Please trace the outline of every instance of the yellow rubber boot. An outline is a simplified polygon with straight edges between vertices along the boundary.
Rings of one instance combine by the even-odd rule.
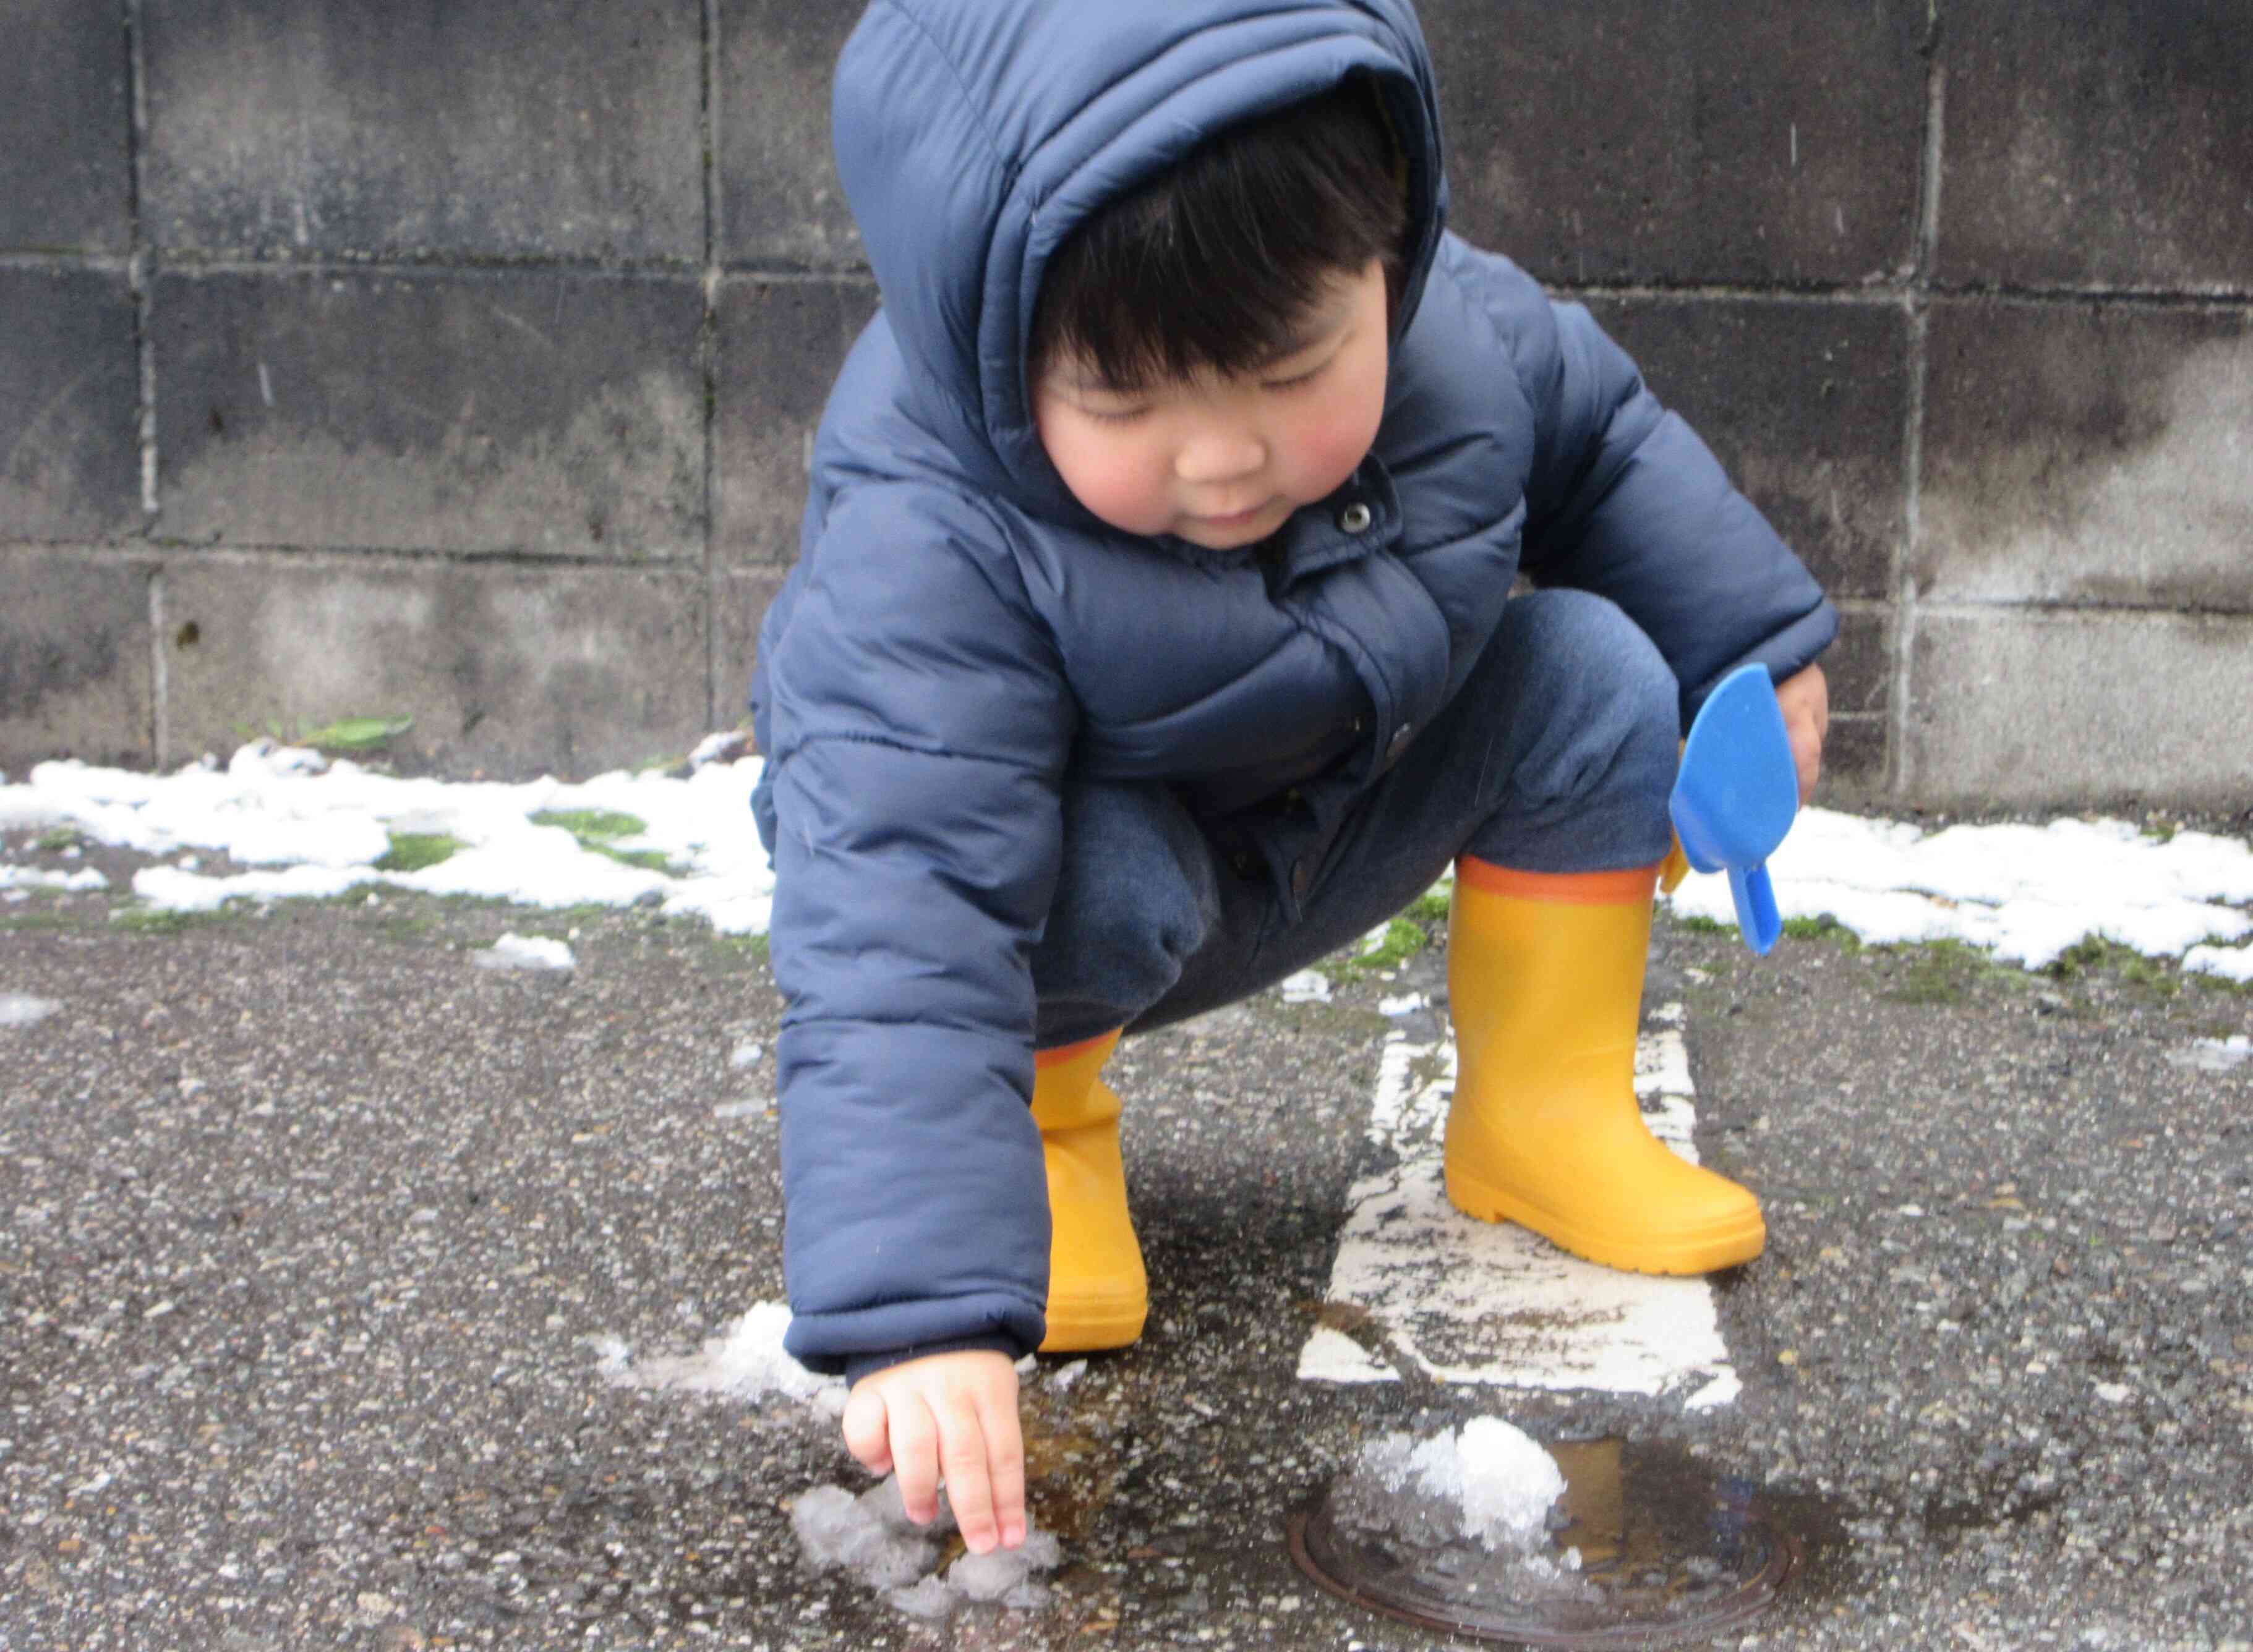
[[[1121,1035],[1116,1031],[1092,1040],[1037,1053],[1032,1109],[1044,1147],[1052,1234],[1046,1335],[1039,1350],[1049,1353],[1100,1350],[1126,1346],[1140,1336],[1147,1312],[1147,1275],[1128,1211],[1119,1135],[1120,1098],[1102,1081],[1099,1072]]]
[[[1455,1207],[1482,1220],[1519,1222],[1576,1255],[1614,1268],[1657,1274],[1694,1274],[1747,1262],[1761,1251],[1766,1232],[1757,1201],[1747,1189],[1679,1157],[1649,1133],[1633,1090],[1634,1062],[1657,868],[1566,875],[1517,872],[1467,856],[1459,859],[1449,940],[1448,977],[1460,1067],[1444,1144],[1447,1193]]]

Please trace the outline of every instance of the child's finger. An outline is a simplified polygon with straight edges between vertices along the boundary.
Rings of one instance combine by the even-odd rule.
[[[853,1391],[841,1419],[841,1429],[849,1451],[869,1472],[881,1475],[891,1471],[887,1412],[882,1395],[873,1384],[864,1383]]]
[[[907,1516],[919,1525],[935,1519],[939,1469],[938,1432],[922,1396],[910,1392],[900,1395],[890,1407],[889,1428],[891,1452]]]
[[[980,1407],[980,1414],[991,1481],[994,1513],[1001,1544],[1006,1548],[1021,1547],[1026,1536],[1024,1464],[1022,1427],[1013,1396],[987,1397]]]
[[[984,1554],[995,1545],[996,1535],[986,1441],[977,1411],[966,1398],[950,1398],[941,1421],[939,1445],[950,1504],[968,1550],[974,1554]]]

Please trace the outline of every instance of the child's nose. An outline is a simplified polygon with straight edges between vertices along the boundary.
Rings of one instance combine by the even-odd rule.
[[[1234,427],[1215,426],[1196,432],[1181,447],[1176,458],[1176,474],[1185,482],[1198,484],[1224,483],[1256,473],[1266,464],[1266,447],[1255,431]]]

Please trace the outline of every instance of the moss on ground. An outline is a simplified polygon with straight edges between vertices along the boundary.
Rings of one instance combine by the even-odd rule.
[[[2131,947],[2099,937],[2090,935],[2067,950],[2042,972],[2061,982],[2081,982],[2100,975],[2114,977],[2124,984],[2163,999],[2172,998],[2182,990],[2183,973],[2177,965],[2148,958]]]
[[[1985,951],[1959,940],[1947,939],[1875,950],[1901,964],[1900,972],[1882,995],[1893,1001],[1915,1005],[1952,1005],[1965,1002],[1982,986],[2023,993],[2032,986],[2032,978],[2018,965],[1998,963]]]
[[[239,913],[240,908],[227,906],[213,911],[190,911],[139,907],[127,907],[112,910],[109,922],[116,928],[136,935],[178,935],[226,922]]]
[[[543,811],[530,816],[534,824],[561,827],[583,841],[591,839],[603,840],[637,836],[647,831],[646,823],[636,816],[618,812],[590,810]]]
[[[1797,939],[1831,941],[1850,952],[1861,951],[1864,943],[1854,931],[1828,913],[1812,918],[1796,917],[1784,920],[1782,931],[1784,936]]]
[[[442,863],[464,847],[461,841],[446,833],[389,833],[390,849],[373,864],[375,869],[385,872],[408,873]]]
[[[648,826],[642,819],[620,812],[590,810],[539,812],[530,818],[535,825],[562,827],[570,833],[584,849],[638,868],[667,874],[673,872],[673,863],[662,853],[652,850],[629,850],[619,847],[617,840],[645,834]]]

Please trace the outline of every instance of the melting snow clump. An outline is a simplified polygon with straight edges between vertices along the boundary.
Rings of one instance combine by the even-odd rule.
[[[994,1602],[1011,1608],[1033,1609],[1047,1604],[1050,1591],[1035,1575],[1052,1571],[1061,1561],[1061,1547],[1055,1535],[1034,1530],[1029,1516],[1027,1542],[1017,1550],[996,1550],[982,1556],[962,1554],[943,1572],[932,1569],[939,1555],[938,1539],[955,1529],[952,1516],[942,1494],[938,1518],[925,1528],[909,1521],[895,1475],[857,1496],[840,1486],[820,1486],[803,1494],[790,1506],[793,1530],[808,1561],[820,1570],[847,1569],[871,1589],[884,1592],[890,1605],[910,1616],[929,1620],[949,1618],[967,1601]]]
[[[1497,1600],[1594,1600],[1591,1587],[1580,1573],[1580,1550],[1555,1553],[1552,1533],[1566,1522],[1556,1502],[1564,1495],[1564,1471],[1541,1446],[1498,1418],[1475,1418],[1457,1432],[1419,1441],[1411,1433],[1392,1433],[1361,1447],[1361,1455],[1329,1490],[1329,1518],[1341,1533],[1376,1541],[1392,1558],[1429,1578],[1444,1578],[1452,1592]]]
[[[1281,994],[1286,1003],[1331,1001],[1331,986],[1328,979],[1318,972],[1308,969],[1291,975],[1280,984]]]
[[[908,1520],[895,1476],[858,1496],[839,1486],[820,1486],[803,1494],[791,1506],[792,1526],[807,1558],[820,1569],[848,1568],[872,1588],[901,1588],[921,1578],[937,1559],[938,1547],[932,1538],[952,1526],[952,1519],[942,1501],[941,1516],[928,1528],[918,1528]]]
[[[1425,1441],[1399,1432],[1368,1444],[1331,1490],[1327,1513],[1340,1532],[1378,1540],[1380,1547],[1420,1575],[1446,1579],[1450,1590],[1497,1600],[1593,1600],[1577,1549],[1554,1554],[1552,1531],[1566,1523],[1556,1505],[1566,1487],[1555,1459],[1530,1437],[1500,1418],[1482,1418]]]
[[[473,961],[478,967],[492,969],[518,969],[559,972],[574,970],[576,962],[567,944],[552,938],[520,936],[511,932],[503,934],[492,948],[473,954]]]
[[[1478,1418],[1456,1432],[1419,1441],[1407,1432],[1395,1432],[1364,1446],[1353,1470],[1341,1484],[1335,1509],[1341,1523],[1368,1530],[1396,1531],[1406,1542],[1422,1546],[1468,1538],[1487,1551],[1531,1556],[1548,1543],[1550,1510],[1566,1488],[1562,1473],[1551,1454],[1523,1432],[1497,1418]]]

